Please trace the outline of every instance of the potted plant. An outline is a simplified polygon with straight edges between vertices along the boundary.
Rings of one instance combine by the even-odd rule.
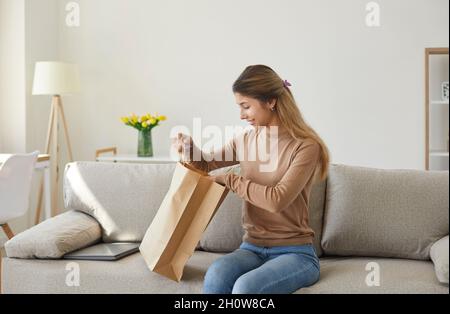
[[[130,126],[138,130],[138,149],[137,153],[138,157],[152,157],[153,155],[152,135],[151,130],[155,127],[159,125],[160,121],[165,121],[167,116],[161,115],[152,115],[148,113],[142,116],[138,116],[133,113],[129,116],[121,117],[121,121],[126,125]]]

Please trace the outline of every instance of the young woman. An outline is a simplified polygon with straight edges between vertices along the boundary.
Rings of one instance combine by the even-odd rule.
[[[254,127],[243,133],[240,141],[236,137],[217,154],[223,158],[195,160],[194,151],[197,149],[189,136],[180,133],[175,143],[176,149],[181,152],[186,142],[190,143],[192,160],[190,164],[207,172],[223,167],[240,164],[241,171],[239,175],[232,173],[212,176],[213,180],[226,186],[244,200],[243,213],[243,226],[245,233],[240,249],[216,259],[205,274],[203,293],[291,293],[303,287],[310,286],[319,280],[320,272],[319,260],[313,246],[314,231],[310,228],[308,215],[311,186],[318,179],[322,180],[327,177],[329,154],[327,147],[315,131],[305,123],[289,88],[290,83],[281,79],[271,68],[263,65],[253,65],[246,68],[233,85],[233,92],[240,109],[240,118],[248,121]],[[262,162],[242,158],[238,159],[238,145],[266,141],[268,136],[271,140],[275,133],[278,145],[276,150],[272,149],[268,154],[277,160],[276,167],[271,171],[261,171]],[[231,152],[232,160],[227,161],[224,156],[226,152]],[[274,134],[270,129],[277,129]]]

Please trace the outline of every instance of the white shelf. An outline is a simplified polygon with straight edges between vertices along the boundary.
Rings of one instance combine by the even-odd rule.
[[[433,105],[449,105],[449,101],[430,101],[430,104]]]
[[[443,170],[448,171],[449,167],[448,137],[449,123],[449,100],[442,97],[442,83],[448,81],[449,77],[449,56],[448,47],[434,47],[425,49],[425,86],[426,126],[426,141],[425,170]]]
[[[437,157],[449,157],[449,152],[443,151],[430,151],[430,156]]]

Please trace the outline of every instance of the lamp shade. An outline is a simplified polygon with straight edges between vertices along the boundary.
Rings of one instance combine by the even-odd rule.
[[[80,87],[79,80],[79,75],[77,65],[75,64],[60,62],[36,62],[34,77],[32,95],[58,95],[68,93],[73,93],[79,91]]]

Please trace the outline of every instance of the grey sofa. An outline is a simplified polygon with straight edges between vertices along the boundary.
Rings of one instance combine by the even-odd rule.
[[[195,252],[186,265],[182,281],[177,283],[148,270],[139,252],[115,262],[76,261],[76,265],[59,258],[66,253],[102,241],[140,241],[168,189],[175,164],[135,164],[76,162],[66,165],[64,180],[64,196],[66,211],[14,237],[5,246],[7,257],[3,258],[2,277],[3,293],[201,293],[203,278],[208,266],[218,257],[234,250],[240,245],[243,232],[241,225],[241,200],[230,192],[204,234]],[[321,279],[312,286],[299,289],[296,293],[448,293],[449,172],[406,170],[387,170],[332,164],[327,180],[314,184],[311,194],[309,221],[316,234],[314,246],[320,259]],[[79,276],[77,281],[73,282],[74,270]]]

